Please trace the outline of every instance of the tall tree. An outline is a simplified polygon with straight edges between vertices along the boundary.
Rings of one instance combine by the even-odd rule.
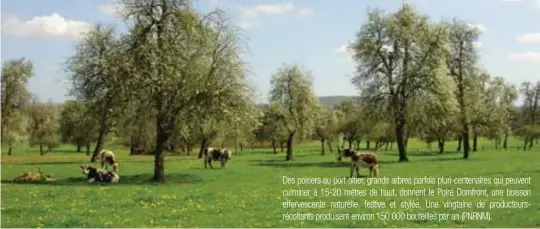
[[[60,134],[61,142],[64,143],[74,144],[77,148],[77,152],[80,152],[82,147],[85,146],[87,155],[89,155],[89,151],[90,145],[95,139],[95,133],[97,133],[97,123],[95,119],[91,116],[87,115],[89,111],[86,105],[81,101],[73,100],[69,100],[64,102],[60,115]]]
[[[127,104],[125,94],[130,92],[125,90],[124,77],[128,77],[126,73],[130,67],[126,65],[125,59],[129,56],[122,52],[121,45],[116,36],[114,29],[100,24],[97,24],[77,45],[75,54],[66,61],[66,70],[69,74],[72,85],[72,89],[71,93],[79,100],[83,101],[88,107],[88,116],[94,117],[98,122],[98,135],[96,144],[90,161],[94,161],[98,153],[103,147],[107,134],[113,131],[125,105]]]
[[[455,85],[446,77],[446,87],[441,87],[442,90],[437,93],[427,93],[416,98],[415,103],[418,112],[414,115],[413,122],[415,122],[419,128],[420,135],[428,144],[432,141],[436,141],[438,145],[439,153],[444,153],[445,149],[445,142],[451,137],[451,133],[456,130],[456,124],[458,120],[458,116],[456,115],[459,111],[458,104],[454,95],[455,89]]]
[[[514,124],[517,117],[515,113],[514,104],[518,97],[518,92],[515,86],[505,83],[501,103],[501,109],[503,112],[502,119],[504,123],[504,133],[503,148],[507,149],[508,143],[508,138],[512,133]]]
[[[320,106],[312,88],[312,76],[310,72],[303,69],[298,64],[283,64],[271,78],[271,84],[270,101],[278,104],[281,109],[281,120],[285,126],[288,132],[286,158],[287,161],[293,159],[293,140],[296,134],[311,127],[316,117],[316,113]]]
[[[338,120],[336,110],[325,108],[327,107],[321,107],[321,111],[317,112],[319,113],[315,125],[315,134],[321,143],[321,154],[325,156],[325,144],[328,140],[333,138],[337,134],[338,128]]]
[[[524,148],[532,148],[534,143],[534,139],[540,130],[537,130],[540,126],[537,127],[537,118],[540,106],[540,81],[535,85],[532,83],[527,81],[522,83],[521,90],[521,94],[523,95],[523,99],[522,114],[523,114],[522,121],[522,126],[519,135],[521,135],[524,140]]]
[[[29,60],[25,58],[7,60],[2,65],[1,88],[1,137],[2,143],[8,144],[8,155],[11,155],[14,146],[25,141],[26,130],[25,126],[26,122],[24,118],[24,108],[30,98],[30,94],[26,87],[28,81],[33,75],[33,63]]]
[[[380,10],[374,10],[369,12],[367,21],[362,27],[352,48],[354,53],[354,58],[357,63],[357,75],[353,78],[353,82],[361,91],[361,98],[371,104],[385,103],[387,111],[392,116],[399,153],[399,161],[408,161],[406,150],[406,140],[405,133],[407,124],[406,119],[410,102],[417,94],[427,90],[433,90],[439,82],[434,73],[443,67],[444,59],[443,53],[447,38],[446,30],[439,25],[431,22],[427,16],[415,11],[411,4],[404,4],[398,11],[392,14],[386,14]]]
[[[29,124],[28,128],[29,134],[29,140],[30,146],[39,146],[40,151],[40,155],[43,155],[60,144],[60,139],[58,134],[59,130],[59,122],[57,105],[51,102],[45,103],[41,103],[34,99],[34,101],[28,106]]]
[[[208,112],[222,112],[227,109],[233,110],[234,106],[229,109],[230,103],[219,99],[238,99],[238,91],[242,92],[243,88],[244,73],[244,64],[240,58],[242,47],[240,38],[235,27],[231,25],[222,11],[217,10],[204,15],[198,13],[189,7],[188,1],[174,0],[123,0],[124,8],[123,16],[132,23],[129,34],[131,45],[130,52],[134,65],[131,70],[132,88],[138,98],[147,100],[155,116],[156,136],[155,148],[153,152],[155,158],[153,181],[164,182],[164,152],[166,145],[176,126],[185,123],[178,123],[178,115],[191,112],[202,114]],[[220,93],[235,96],[228,96],[220,97]]]
[[[456,91],[456,96],[460,109],[461,137],[463,145],[463,156],[466,160],[469,156],[470,150],[469,133],[470,127],[467,106],[467,96],[466,92],[467,88],[467,78],[471,76],[474,72],[478,57],[478,52],[475,46],[475,43],[480,35],[480,31],[477,29],[470,26],[465,22],[457,20],[454,20],[450,23],[446,23],[450,33],[450,46],[447,59],[446,57],[449,74],[454,80],[457,86]]]

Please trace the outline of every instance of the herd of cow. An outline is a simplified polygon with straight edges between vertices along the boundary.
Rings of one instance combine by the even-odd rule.
[[[101,168],[97,168],[92,166],[88,166],[84,165],[80,167],[82,172],[88,180],[88,182],[113,183],[117,183],[119,180],[117,159],[114,153],[109,150],[102,150],[92,161],[97,158],[100,160]],[[379,172],[380,164],[379,166],[377,155],[373,153],[367,153],[359,152],[349,149],[338,149],[339,152],[338,157],[338,162],[342,161],[344,157],[351,159],[350,173],[350,177],[353,177],[355,171],[358,178],[360,176],[359,172],[360,168],[368,168],[371,176],[377,176]],[[212,161],[219,161],[221,164],[221,168],[225,167],[226,163],[232,159],[232,154],[231,150],[227,149],[208,147],[203,150],[204,162],[205,169],[209,167],[213,170]],[[112,166],[112,171],[107,171],[108,165]]]

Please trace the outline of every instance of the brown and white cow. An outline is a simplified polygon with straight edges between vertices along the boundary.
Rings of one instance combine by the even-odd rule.
[[[378,176],[380,166],[378,162],[378,158],[376,154],[372,153],[368,153],[356,152],[354,150],[351,156],[351,160],[350,177],[354,177],[353,176],[354,171],[356,171],[356,176],[360,178],[359,170],[361,167],[369,169],[371,178],[372,177],[374,177]]]
[[[115,155],[112,151],[103,149],[105,150],[102,150],[98,153],[97,158],[99,158],[101,163],[101,169],[107,169],[108,165],[111,165],[113,169],[113,172],[118,172],[118,165],[117,160]]]
[[[221,163],[221,168],[224,168],[227,161],[231,160],[232,158],[232,153],[231,151],[227,149],[213,148],[209,147],[204,150],[204,160],[205,168],[209,167],[207,166],[209,165],[211,169],[213,169],[211,161],[220,161]]]

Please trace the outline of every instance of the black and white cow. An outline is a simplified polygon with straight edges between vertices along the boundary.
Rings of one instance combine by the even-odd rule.
[[[224,168],[227,161],[231,160],[232,158],[232,153],[230,150],[226,149],[213,148],[209,147],[204,150],[204,160],[205,168],[209,167],[207,166],[209,165],[211,169],[213,169],[211,161],[220,161],[221,163],[221,168]]]
[[[343,157],[349,158],[350,157],[354,154],[354,151],[350,149],[346,148],[344,149],[340,149],[339,145],[338,148],[338,156],[337,158],[338,162],[341,162]]]
[[[119,175],[116,172],[103,170],[104,169],[100,169],[90,166],[80,166],[81,170],[88,180],[89,183],[99,182],[100,183],[118,183],[119,179]]]

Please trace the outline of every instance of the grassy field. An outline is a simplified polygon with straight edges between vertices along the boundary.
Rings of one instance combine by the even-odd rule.
[[[2,227],[52,227],[56,228],[77,227],[540,227],[540,186],[537,182],[540,178],[540,153],[538,149],[530,151],[507,150],[494,150],[491,142],[481,141],[480,145],[485,145],[485,150],[473,153],[468,161],[461,160],[461,154],[450,152],[440,155],[434,152],[427,152],[424,144],[414,141],[410,141],[410,163],[397,163],[396,150],[378,153],[382,160],[381,177],[422,177],[426,176],[479,177],[532,177],[532,185],[497,186],[491,185],[449,185],[444,188],[517,188],[531,190],[532,195],[527,197],[380,197],[331,197],[284,197],[281,191],[288,189],[338,188],[375,189],[408,189],[437,188],[437,184],[411,185],[382,184],[378,185],[284,185],[281,177],[320,177],[337,178],[349,176],[348,163],[336,164],[335,155],[320,156],[318,143],[296,146],[294,162],[283,162],[284,154],[273,155],[270,149],[246,150],[243,155],[234,157],[226,169],[205,170],[202,161],[193,156],[171,156],[166,158],[166,171],[168,182],[160,185],[147,182],[153,170],[152,156],[128,156],[125,149],[112,149],[120,156],[120,183],[113,185],[87,184],[79,169],[79,165],[88,164],[89,158],[82,153],[75,153],[72,146],[67,146],[41,157],[36,149],[15,150],[12,156],[2,156],[2,182],[1,191]],[[319,220],[296,221],[284,220],[282,214],[287,212],[336,213],[376,213],[393,211],[412,214],[422,212],[447,213],[460,213],[464,211],[483,211],[491,213],[491,221],[481,220],[394,220],[390,219],[325,221]],[[424,200],[441,201],[449,200],[492,201],[527,201],[532,205],[525,209],[467,209],[425,209]],[[282,202],[287,199],[293,200],[358,201],[361,206],[357,209],[283,209]],[[10,180],[26,171],[37,171],[38,167],[46,174],[52,174],[58,180],[47,184],[10,184]],[[393,209],[365,209],[364,200],[393,201],[415,200],[420,202],[420,208],[410,209],[397,208]],[[446,149],[455,150],[455,143],[449,143]],[[516,146],[521,144],[513,140],[510,144]],[[366,174],[365,168],[361,173]]]

